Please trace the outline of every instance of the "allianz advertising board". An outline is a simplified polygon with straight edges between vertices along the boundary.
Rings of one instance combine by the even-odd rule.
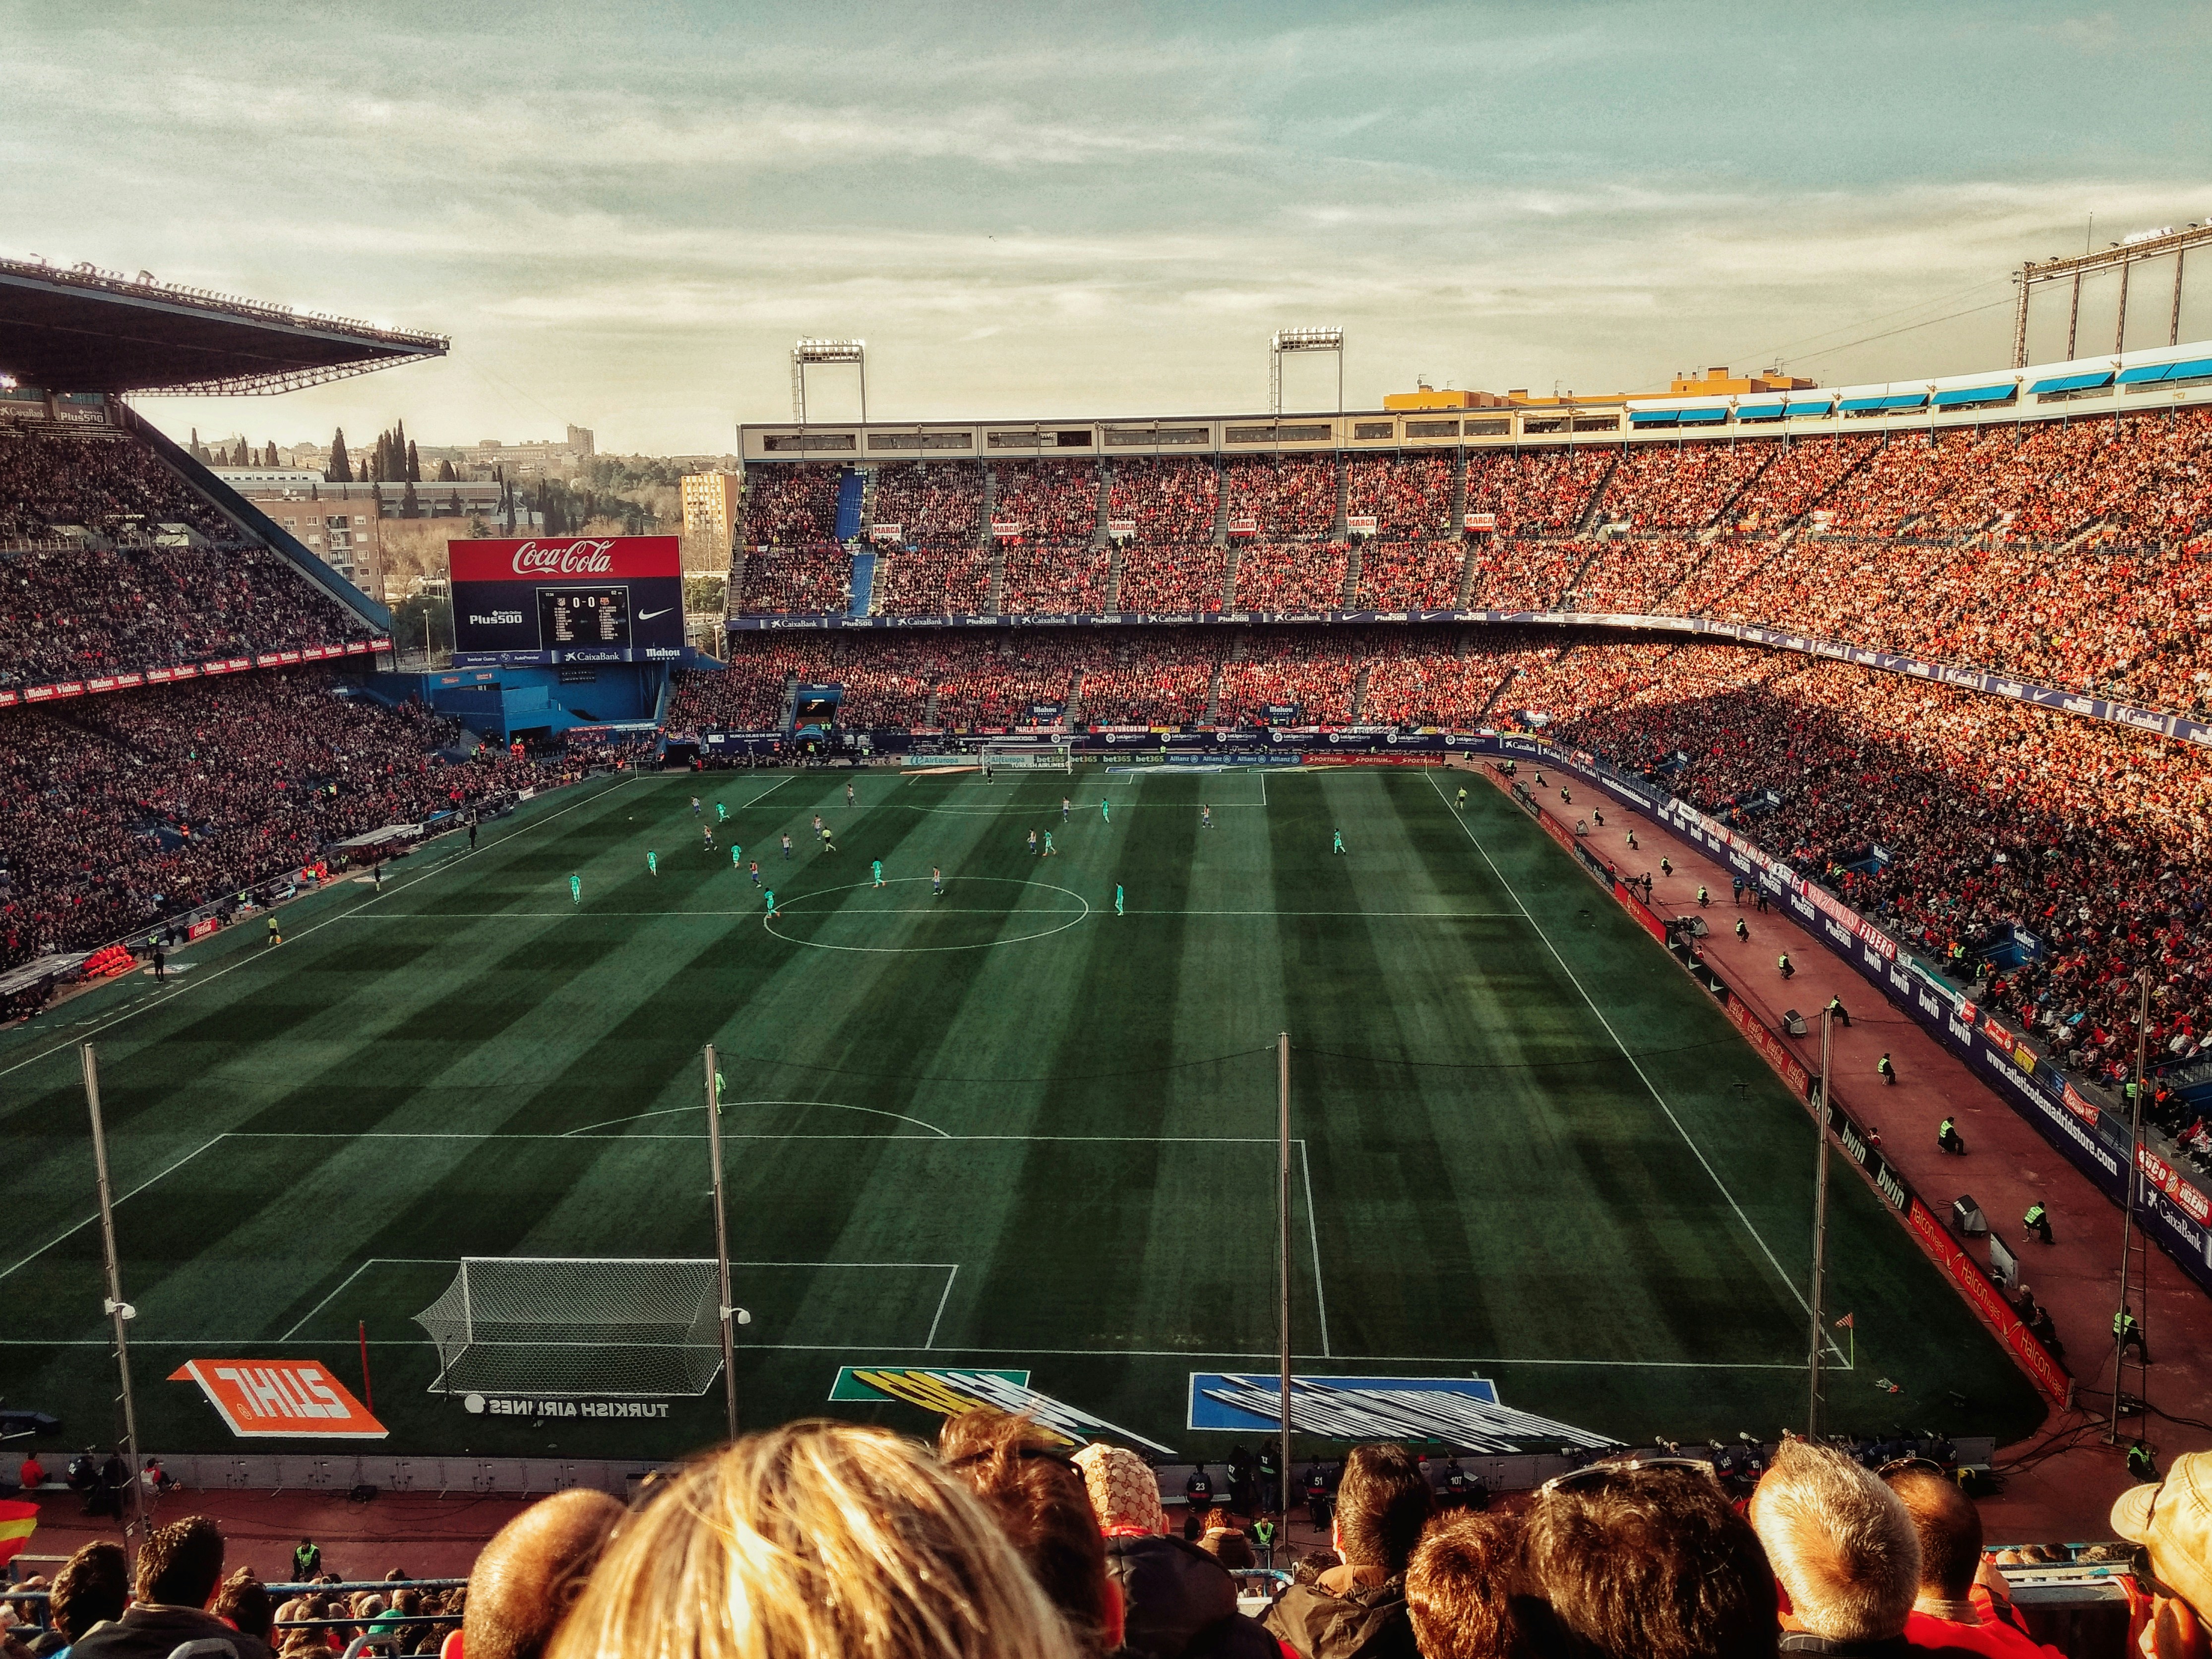
[[[674,537],[541,537],[524,539],[451,540],[448,544],[456,665],[501,665],[680,661],[684,644],[679,539]]]

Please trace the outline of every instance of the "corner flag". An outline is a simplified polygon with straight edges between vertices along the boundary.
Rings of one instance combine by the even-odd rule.
[[[1836,1328],[1855,1329],[1855,1313],[1848,1313],[1833,1322]]]
[[[0,1564],[4,1564],[22,1551],[36,1528],[39,1507],[34,1502],[0,1501]]]

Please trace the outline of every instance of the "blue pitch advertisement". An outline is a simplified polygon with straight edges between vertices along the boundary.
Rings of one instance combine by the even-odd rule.
[[[684,646],[680,544],[676,537],[450,540],[448,549],[456,666],[681,661]]]

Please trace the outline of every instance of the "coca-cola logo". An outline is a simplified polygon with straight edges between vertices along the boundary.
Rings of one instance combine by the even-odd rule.
[[[556,544],[526,542],[518,546],[512,558],[512,570],[516,576],[605,574],[613,572],[612,541],[606,540],[578,540],[566,544]]]

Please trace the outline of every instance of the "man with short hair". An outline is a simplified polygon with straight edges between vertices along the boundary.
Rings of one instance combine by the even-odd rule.
[[[236,1659],[268,1659],[269,1649],[259,1638],[241,1632],[206,1610],[222,1582],[225,1540],[215,1522],[195,1515],[149,1532],[139,1551],[134,1582],[135,1601],[118,1618],[80,1637],[70,1650],[76,1659],[166,1659],[180,1645],[205,1639],[225,1643]]]
[[[1312,1585],[1295,1584],[1270,1607],[1261,1622],[1302,1659],[1414,1659],[1419,1653],[1407,1608],[1405,1576],[1415,1547],[1434,1510],[1434,1496],[1424,1470],[1407,1448],[1394,1443],[1359,1445],[1346,1457],[1332,1525],[1332,1543],[1344,1564],[1323,1572]]]
[[[1911,1652],[1902,1633],[1919,1591],[1921,1551],[1911,1518],[1897,1496],[1871,1473],[1834,1449],[1784,1439],[1751,1499],[1748,1513],[1784,1595],[1780,1651],[1853,1656],[1902,1656]]]
[[[1519,1547],[1518,1524],[1504,1516],[1460,1513],[1445,1516],[1426,1529],[1409,1565],[1405,1583],[1409,1620],[1420,1654],[1428,1659],[1532,1659],[1539,1650],[1522,1621],[1523,1602],[1513,1594]]]
[[[1999,1605],[1978,1580],[1984,1528],[1975,1503],[1955,1482],[1935,1469],[1913,1465],[1881,1477],[1905,1507],[1920,1544],[1921,1561],[1918,1593],[1903,1630],[1906,1641],[1917,1648],[1959,1650],[2003,1659],[2055,1659],[2054,1650],[2031,1640],[2011,1617],[2009,1605]]]
[[[51,1626],[64,1638],[64,1648],[81,1639],[103,1622],[121,1619],[129,1598],[130,1576],[127,1559],[120,1545],[103,1540],[81,1547],[70,1558],[55,1577],[50,1591],[49,1618]]]
[[[1733,1506],[1714,1473],[1665,1462],[1655,1467],[1601,1462],[1547,1484],[1528,1514],[1522,1556],[1528,1592],[1548,1605],[1547,1648],[1614,1659],[1764,1659],[1778,1650],[1777,1598],[1773,1577],[1757,1536]]]
[[[538,1659],[580,1593],[613,1531],[626,1512],[622,1504],[604,1492],[574,1487],[541,1500],[505,1525],[478,1554],[468,1583],[461,1646],[471,1659]]]

